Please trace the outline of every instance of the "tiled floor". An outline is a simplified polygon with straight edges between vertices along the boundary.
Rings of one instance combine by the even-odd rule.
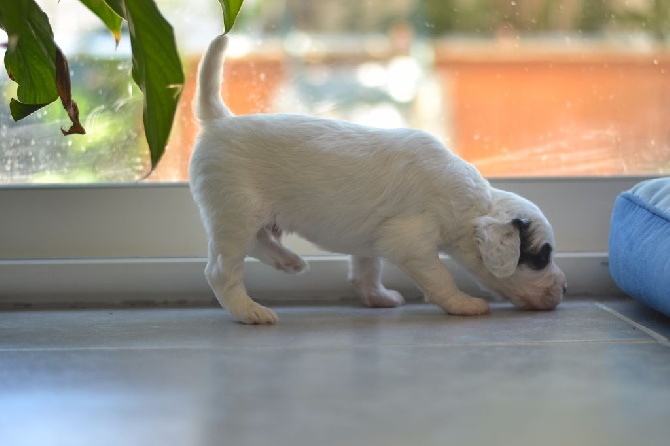
[[[276,307],[281,323],[276,326],[245,326],[235,323],[219,308],[40,311],[0,312],[0,445],[83,445],[235,445],[409,445],[667,445],[670,438],[670,320],[631,301],[601,301],[575,300],[566,302],[553,312],[519,312],[502,303],[493,305],[493,314],[475,318],[449,317],[430,305],[410,305],[399,309],[375,310],[354,306]]]

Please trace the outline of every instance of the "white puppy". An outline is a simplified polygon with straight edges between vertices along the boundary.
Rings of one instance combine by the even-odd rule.
[[[205,274],[220,303],[239,321],[250,324],[276,323],[276,313],[250,299],[243,283],[243,265],[247,254],[282,271],[297,273],[307,269],[305,261],[280,243],[281,232],[294,232],[329,251],[351,254],[350,280],[366,305],[381,307],[399,306],[405,301],[398,292],[386,289],[381,282],[381,257],[390,260],[411,277],[429,300],[453,315],[479,315],[490,311],[487,302],[461,292],[438,256],[441,251],[453,257],[483,285],[522,308],[549,310],[558,305],[565,290],[565,277],[552,260],[554,240],[551,225],[535,205],[515,194],[492,188],[474,167],[447,150],[437,139],[425,132],[407,129],[377,129],[345,122],[297,115],[270,114],[234,116],[221,100],[220,89],[223,53],[228,41],[226,35],[214,38],[200,65],[195,111],[202,127],[190,162],[190,185],[208,236],[209,256]]]

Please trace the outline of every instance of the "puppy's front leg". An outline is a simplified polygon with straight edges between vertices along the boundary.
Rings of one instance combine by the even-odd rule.
[[[399,267],[414,280],[424,294],[427,301],[434,303],[451,315],[479,315],[488,313],[490,309],[488,303],[482,299],[470,296],[458,289],[449,271],[440,260],[436,254],[432,254],[421,257],[409,259],[397,262]]]

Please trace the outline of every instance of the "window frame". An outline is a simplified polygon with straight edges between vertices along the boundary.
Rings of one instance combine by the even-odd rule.
[[[43,303],[58,304],[110,304],[134,302],[155,303],[196,303],[211,302],[213,298],[203,274],[207,243],[198,212],[186,183],[143,183],[111,185],[68,185],[41,187],[9,186],[0,188],[0,284],[0,306],[19,306]],[[539,178],[490,180],[493,186],[519,193],[537,204],[553,224],[556,237],[556,260],[566,273],[572,295],[621,294],[608,275],[607,244],[612,210],[617,194],[650,177],[609,177],[605,178]],[[288,276],[250,259],[245,277],[249,291],[266,300],[312,301],[353,298],[355,294],[346,281],[347,257],[340,255],[330,255],[296,238],[290,238],[286,243],[309,259],[311,271],[299,276]],[[399,270],[390,266],[385,273],[386,284],[417,295],[416,289]],[[470,293],[483,294],[478,286],[446,257],[445,262],[454,268],[458,284]]]
[[[0,305],[31,302],[107,302],[145,298],[151,301],[184,302],[211,300],[212,296],[203,275],[207,243],[197,210],[192,200],[186,183],[141,183],[137,184],[32,186],[20,185],[0,185]],[[652,176],[618,177],[499,179],[490,180],[494,186],[516,192],[536,203],[552,222],[556,236],[556,259],[566,273],[573,293],[585,295],[617,292],[607,270],[607,244],[611,214],[617,194]],[[286,241],[294,249],[310,257],[311,271],[298,277],[283,275],[250,259],[246,277],[250,290],[274,298],[285,295],[292,299],[301,294],[313,300],[319,296],[352,296],[352,290],[346,283],[346,256],[329,255],[295,238]],[[411,284],[398,270],[388,267],[385,280],[389,286],[411,288]],[[455,275],[460,285],[477,292],[476,287],[460,269]],[[54,27],[58,32],[58,15],[50,14]],[[191,23],[183,26],[190,37]],[[219,23],[210,32],[218,32]]]

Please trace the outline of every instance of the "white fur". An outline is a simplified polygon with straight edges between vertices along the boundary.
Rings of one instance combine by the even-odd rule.
[[[447,252],[487,287],[523,308],[550,309],[560,303],[565,285],[564,275],[552,262],[539,272],[518,265],[521,235],[510,221],[518,217],[534,222],[532,247],[554,243],[551,227],[538,208],[519,196],[492,188],[476,169],[449,151],[434,137],[422,131],[406,129],[386,130],[306,116],[276,114],[233,116],[220,99],[222,56],[228,37],[219,35],[211,44],[200,66],[196,111],[202,127],[190,164],[190,185],[209,239],[209,259],[205,274],[220,303],[242,323],[276,323],[276,313],[250,299],[242,282],[243,261],[248,254],[280,270],[296,273],[306,270],[306,262],[280,243],[280,232],[294,232],[329,251],[352,254],[350,280],[366,305],[386,307],[401,305],[404,299],[398,292],[386,289],[381,283],[381,257],[395,263],[414,280],[429,300],[453,315],[475,315],[489,312],[488,303],[461,292],[437,254]]]

